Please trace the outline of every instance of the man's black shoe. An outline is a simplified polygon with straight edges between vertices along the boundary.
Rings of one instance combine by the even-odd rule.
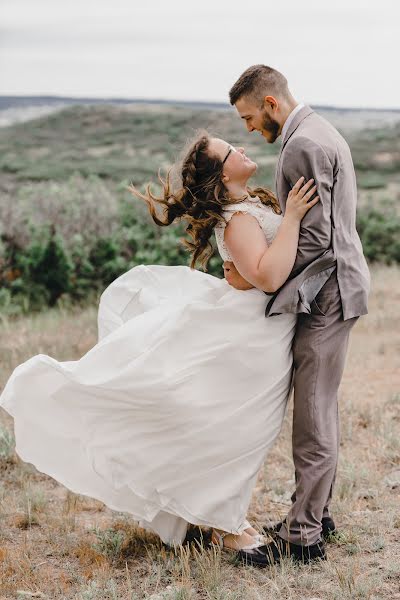
[[[306,564],[315,560],[326,560],[325,544],[322,540],[310,546],[303,546],[287,542],[281,538],[278,537],[270,543],[256,548],[259,552],[256,554],[249,553],[244,550],[239,550],[237,554],[237,560],[242,562],[245,566],[263,567],[267,567],[280,562],[281,559],[287,557],[291,558],[298,562]]]
[[[338,533],[334,522],[331,517],[323,517],[321,522],[322,526],[322,536],[327,542]],[[277,535],[284,521],[280,521],[280,522],[272,526],[266,525],[262,527],[262,532],[273,537]]]

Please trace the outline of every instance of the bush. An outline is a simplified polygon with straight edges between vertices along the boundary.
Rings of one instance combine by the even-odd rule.
[[[0,194],[0,236],[4,235],[13,240],[16,245],[25,248],[33,239],[35,233],[42,228],[54,227],[56,231],[64,241],[65,249],[70,251],[74,243],[74,235],[80,235],[85,243],[90,244],[92,239],[107,236],[113,233],[118,226],[119,220],[119,203],[117,194],[113,193],[98,177],[92,176],[86,179],[75,173],[68,179],[62,182],[48,182],[32,183],[21,185],[14,194]]]
[[[59,303],[94,302],[107,285],[124,272],[140,264],[188,265],[191,257],[179,241],[184,235],[184,226],[178,225],[162,228],[156,226],[150,218],[145,204],[135,199],[126,191],[127,181],[112,185],[92,176],[87,179],[75,174],[64,182],[42,182],[21,186],[14,198],[5,193],[0,201],[0,313],[12,315],[38,310]],[[368,261],[400,262],[400,220],[393,205],[387,205],[382,201],[378,210],[369,208],[360,209],[357,218],[357,226]],[[208,273],[222,277],[221,259],[216,252],[208,266]]]
[[[374,262],[382,262],[387,264],[400,263],[400,217],[396,214],[389,215],[375,209],[366,209],[359,211],[357,218],[357,228],[363,245],[364,253],[367,259]]]
[[[0,313],[11,315],[26,313],[54,305],[61,301],[66,303],[92,301],[109,284],[120,275],[136,265],[145,264],[188,265],[190,256],[179,241],[185,232],[180,224],[161,229],[153,223],[144,204],[133,199],[126,191],[126,182],[121,183],[112,194],[104,183],[93,177],[87,182],[79,176],[73,176],[63,184],[47,183],[35,184],[21,188],[15,202],[0,202],[0,221],[2,225],[0,240]],[[209,264],[209,271],[215,274],[222,274],[221,261],[215,257]]]

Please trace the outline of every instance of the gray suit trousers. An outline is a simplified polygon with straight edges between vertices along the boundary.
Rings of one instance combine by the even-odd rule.
[[[327,515],[336,473],[339,447],[338,391],[343,373],[350,331],[359,317],[343,320],[342,304],[335,270],[315,298],[311,306],[312,314],[299,314],[293,346],[294,365],[295,369],[294,382],[293,451],[296,481],[296,492],[286,521],[278,532],[281,537],[296,544],[311,545],[321,539],[321,518]]]

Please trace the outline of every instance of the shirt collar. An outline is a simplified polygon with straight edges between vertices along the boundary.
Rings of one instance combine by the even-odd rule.
[[[297,113],[298,112],[305,106],[304,103],[299,103],[292,111],[287,118],[284,124],[282,129],[281,136],[282,141],[284,140],[285,136],[290,125],[290,124]]]

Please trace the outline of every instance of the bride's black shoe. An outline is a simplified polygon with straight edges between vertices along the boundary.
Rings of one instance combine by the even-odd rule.
[[[298,562],[306,564],[313,561],[326,559],[325,545],[323,541],[320,541],[315,544],[308,546],[303,546],[291,543],[286,541],[278,537],[273,541],[258,548],[258,552],[254,554],[247,552],[245,548],[238,551],[237,556],[237,560],[242,562],[245,566],[266,567],[279,563],[281,559],[286,557],[291,558]]]
[[[339,533],[332,518],[330,517],[323,517],[321,521],[322,527],[322,536],[324,540],[329,541],[333,537],[334,537]],[[281,521],[276,524],[270,526],[266,525],[261,528],[264,533],[273,537],[277,535],[284,521]]]

